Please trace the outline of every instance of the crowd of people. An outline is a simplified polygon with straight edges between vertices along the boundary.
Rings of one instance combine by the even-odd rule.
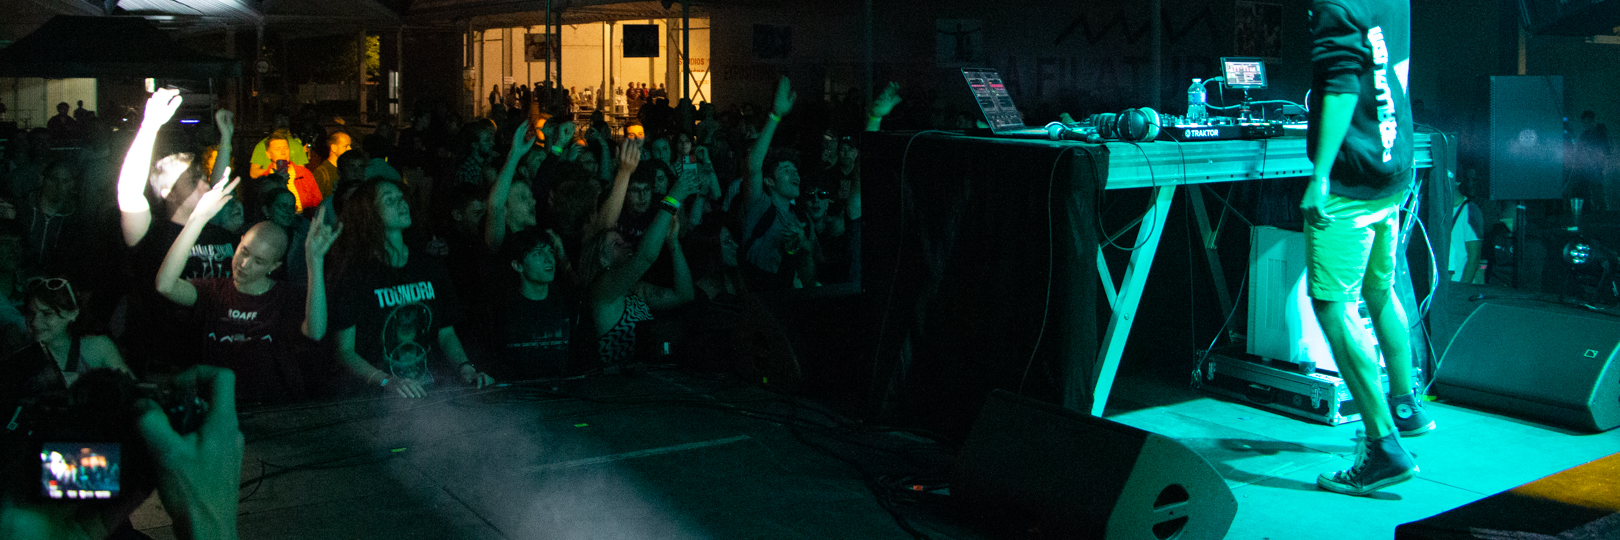
[[[146,400],[133,401],[134,431],[151,453],[152,481],[183,538],[231,538],[234,533],[233,490],[243,451],[236,407],[348,396],[421,398],[459,383],[468,387],[634,370],[648,363],[692,362],[722,371],[782,340],[760,308],[760,293],[859,278],[860,184],[856,130],[876,130],[901,100],[893,83],[842,123],[822,103],[795,114],[798,96],[783,77],[768,108],[738,107],[721,114],[709,105],[645,103],[639,121],[616,128],[599,113],[577,124],[560,92],[465,121],[441,104],[419,107],[404,127],[382,122],[369,134],[321,127],[310,114],[276,114],[263,138],[238,138],[234,113],[216,110],[213,123],[192,127],[173,122],[181,101],[177,89],[158,89],[123,130],[115,130],[88,115],[81,124],[35,129],[8,140],[0,169],[0,382],[0,406],[13,413],[5,447],[46,427],[33,417],[114,376],[167,384],[207,400],[197,432],[185,435],[166,410]],[[73,529],[98,538],[129,527],[121,501],[69,515],[21,497],[25,464],[8,461],[0,503],[0,536],[42,537]]]
[[[175,90],[158,90],[147,102],[132,137],[100,156],[52,151],[48,134],[12,141],[2,172],[10,195],[0,210],[0,286],[10,301],[0,303],[0,346],[5,349],[0,394],[9,404],[68,386],[89,369],[111,368],[158,380],[195,365],[225,367],[235,372],[235,399],[245,405],[371,392],[419,398],[455,381],[470,386],[615,371],[691,358],[722,368],[742,345],[745,304],[758,292],[841,282],[859,278],[860,178],[854,128],[875,130],[901,99],[892,84],[861,111],[865,123],[806,118],[781,138],[782,121],[794,113],[798,97],[785,77],[763,115],[750,106],[719,114],[710,104],[644,107],[641,120],[615,130],[601,115],[576,123],[566,106],[543,106],[541,99],[465,122],[442,106],[421,106],[403,129],[381,124],[372,134],[325,129],[280,113],[264,137],[238,140],[233,113],[220,109],[211,126],[189,129],[170,122],[181,102]]]

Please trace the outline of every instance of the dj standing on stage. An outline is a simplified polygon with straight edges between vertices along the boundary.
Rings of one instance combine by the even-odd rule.
[[[1352,397],[1359,403],[1366,434],[1358,440],[1357,459],[1351,469],[1318,477],[1319,488],[1360,497],[1415,477],[1419,467],[1400,443],[1400,436],[1417,436],[1436,427],[1416,399],[1407,317],[1394,293],[1399,210],[1411,190],[1414,180],[1412,126],[1407,93],[1410,52],[1410,8],[1407,0],[1313,0],[1310,10],[1313,69],[1308,147],[1315,168],[1301,204],[1307,240],[1309,284],[1314,310]],[[1391,394],[1387,401],[1380,387],[1379,364],[1358,313],[1358,297],[1366,303],[1388,371]]]

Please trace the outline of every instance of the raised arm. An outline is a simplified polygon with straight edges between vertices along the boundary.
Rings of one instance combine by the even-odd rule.
[[[624,295],[637,283],[656,260],[674,226],[674,213],[665,203],[656,203],[655,216],[637,248],[635,255],[628,261],[606,270],[595,284],[591,285],[591,301],[593,305],[600,305]],[[669,197],[679,201],[691,195],[696,188],[695,183],[687,180],[681,180],[672,188]]]
[[[236,182],[217,184],[199,198],[194,209],[182,230],[169,250],[159,270],[154,286],[158,292],[171,301],[184,306],[191,306],[195,304],[197,292],[194,286],[181,278],[191,251],[204,227],[225,205],[231,198],[230,194],[236,186]]]
[[[695,292],[689,266],[684,256],[679,239],[680,224],[678,220],[673,222],[665,240],[665,247],[669,250],[673,269],[673,289],[667,289],[638,281],[638,286],[643,288],[642,296],[652,309],[665,310],[681,306],[693,300]]]
[[[788,78],[784,76],[780,78],[773,105],[773,110],[770,114],[749,154],[747,162],[747,171],[740,189],[744,208],[751,202],[753,198],[761,193],[764,173],[763,168],[765,159],[775,131],[783,116],[790,112],[797,97]]]
[[[485,241],[491,250],[500,250],[506,231],[506,203],[517,168],[524,156],[532,149],[534,142],[529,122],[525,120],[514,133],[512,145],[505,163],[492,188],[486,203]]]
[[[898,83],[890,82],[874,100],[868,112],[866,131],[874,132],[880,130],[882,119],[890,113],[901,100],[898,93],[899,87]]]
[[[1313,172],[1300,206],[1306,222],[1318,228],[1324,228],[1335,219],[1325,211],[1324,207],[1330,192],[1330,172],[1350,127],[1352,116],[1359,99],[1357,94],[1328,93],[1323,96],[1321,105],[1322,109],[1319,126],[1311,132],[1315,145],[1311,156],[1313,163]]]
[[[327,226],[328,206],[322,204],[306,237],[305,252],[307,281],[305,309],[305,318],[301,328],[302,333],[310,339],[320,341],[327,331],[327,313],[324,270],[325,256],[343,229],[343,225],[340,221],[335,227]]]
[[[140,126],[122,165],[116,189],[121,216],[122,233],[127,246],[134,246],[142,239],[148,230],[152,219],[150,208],[144,193],[152,163],[152,154],[157,134],[163,124],[167,123],[182,102],[177,89],[159,89],[147,101]]]
[[[638,166],[641,160],[643,140],[638,138],[627,138],[621,144],[618,160],[618,165],[613,184],[608,196],[598,210],[592,230],[601,230],[613,227],[618,221],[627,191],[629,179]]]
[[[215,112],[216,125],[220,133],[221,137],[216,158],[210,176],[212,185],[217,185],[224,181],[229,174],[235,125],[234,124],[234,112],[224,109]]]

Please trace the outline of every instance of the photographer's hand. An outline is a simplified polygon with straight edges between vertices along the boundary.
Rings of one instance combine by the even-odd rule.
[[[197,366],[177,375],[173,382],[179,388],[193,390],[207,399],[210,407],[202,425],[196,432],[182,435],[172,429],[168,418],[157,404],[149,400],[142,400],[136,404],[143,411],[138,420],[138,428],[159,469],[158,492],[165,508],[173,520],[176,536],[183,539],[236,539],[237,499],[244,440],[238,426],[234,394],[235,374],[227,369],[210,366]]]

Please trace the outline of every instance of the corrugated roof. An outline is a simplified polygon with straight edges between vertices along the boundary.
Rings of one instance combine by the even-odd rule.
[[[181,45],[143,19],[136,17],[103,17],[58,15],[32,33],[0,51],[0,77],[45,77],[49,78],[102,77],[151,77],[195,79],[240,77],[239,61],[204,54]]]
[[[543,25],[545,21],[544,12],[548,3],[544,0],[414,0],[407,11],[406,18],[413,25],[425,26],[463,24],[469,19],[475,29]],[[551,7],[561,13],[563,24],[579,24],[608,21],[677,18],[681,16],[682,6],[677,2],[667,9],[657,0],[552,0]],[[708,9],[701,5],[695,5],[691,7],[691,17],[707,17]]]

